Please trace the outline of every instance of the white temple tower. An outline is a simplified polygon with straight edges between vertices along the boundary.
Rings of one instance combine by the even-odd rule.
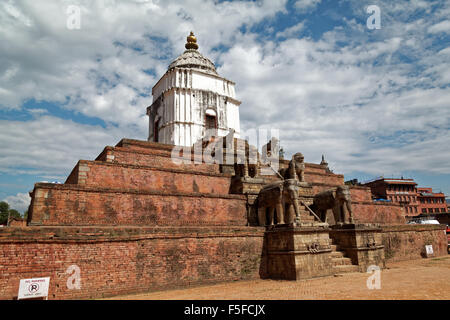
[[[147,108],[147,114],[149,118],[149,134],[148,141],[184,146],[191,146],[206,135],[207,130],[214,130],[216,136],[226,136],[232,128],[235,132],[234,136],[238,138],[240,132],[239,109],[240,102],[235,97],[235,83],[219,76],[213,63],[197,51],[198,47],[193,32],[187,38],[186,51],[171,63],[167,71],[152,89],[153,101],[152,105]]]

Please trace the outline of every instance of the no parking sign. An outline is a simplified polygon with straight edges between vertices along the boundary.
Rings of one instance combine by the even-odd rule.
[[[20,280],[18,296],[18,300],[23,299],[38,298],[42,297],[47,299],[49,286],[50,277],[46,277],[44,278],[24,279]]]

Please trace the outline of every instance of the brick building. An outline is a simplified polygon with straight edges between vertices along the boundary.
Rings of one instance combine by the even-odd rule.
[[[361,184],[371,188],[372,196],[376,199],[384,199],[404,206],[405,214],[410,216],[420,214],[417,191],[417,183],[412,179],[404,179],[402,178],[398,179],[381,177],[372,181]]]
[[[425,188],[419,187],[421,188],[417,188],[417,196],[419,204],[419,213],[444,213],[448,211],[447,205],[444,193],[438,192],[440,193],[433,193],[432,188]]]

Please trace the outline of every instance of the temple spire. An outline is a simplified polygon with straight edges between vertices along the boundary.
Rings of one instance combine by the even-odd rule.
[[[192,49],[197,50],[198,48],[197,40],[193,32],[191,31],[189,36],[187,38],[187,43],[185,44],[185,48],[189,50]]]

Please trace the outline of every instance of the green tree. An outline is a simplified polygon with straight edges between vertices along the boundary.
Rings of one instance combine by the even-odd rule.
[[[7,224],[8,218],[9,217],[11,218],[9,219],[16,218],[22,218],[21,214],[16,210],[14,209],[10,209],[9,205],[7,202],[1,201],[0,204],[0,224]]]
[[[6,224],[7,222],[8,217],[10,208],[9,209],[9,205],[7,202],[1,201],[0,204],[0,224]]]
[[[9,212],[10,216],[10,220],[12,218],[22,218],[22,215],[18,211],[14,209],[10,209]]]

